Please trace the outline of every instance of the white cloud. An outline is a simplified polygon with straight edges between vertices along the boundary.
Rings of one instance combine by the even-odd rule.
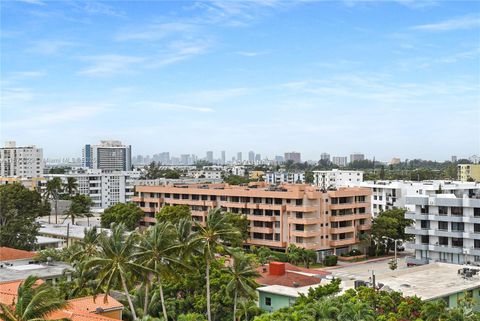
[[[37,110],[38,114],[22,118],[2,122],[2,126],[6,129],[10,130],[14,129],[31,128],[44,128],[56,124],[63,124],[70,125],[75,122],[92,117],[102,112],[106,111],[110,106],[106,104],[90,104],[86,105],[82,104],[80,105],[71,105],[54,108],[40,108]]]
[[[213,112],[213,108],[186,105],[167,103],[151,101],[142,101],[135,104],[139,107],[142,107],[150,109],[160,110],[179,111],[191,111],[205,113]]]
[[[40,0],[17,0],[17,1],[26,3],[36,5],[43,5],[41,6],[45,5],[45,2]]]
[[[247,57],[252,57],[264,55],[268,54],[268,52],[266,51],[238,51],[240,52],[236,52],[236,54]]]
[[[427,31],[447,31],[467,29],[477,28],[480,27],[480,15],[465,15],[467,16],[458,17],[439,22],[430,24],[418,25],[410,28],[414,30]]]
[[[10,108],[15,105],[21,103],[27,102],[32,100],[34,96],[30,88],[14,87],[6,86],[4,82],[2,82],[2,88],[0,94],[0,99],[2,108]]]
[[[240,97],[252,93],[252,90],[247,88],[228,88],[230,89],[216,90],[207,90],[192,92],[187,95],[189,100],[194,101],[199,101],[205,103],[212,103],[226,100],[228,99]]]
[[[56,54],[63,50],[74,47],[80,46],[80,44],[75,42],[62,40],[55,40],[52,39],[48,40],[40,40],[32,42],[32,45],[29,50],[30,51],[41,54],[48,55]]]
[[[79,74],[93,76],[108,76],[121,73],[129,72],[131,66],[139,63],[145,61],[145,58],[141,57],[119,55],[113,54],[105,54],[107,55],[89,56],[84,56],[79,59],[87,61],[91,63],[88,67],[79,71]]]
[[[114,38],[118,41],[134,41],[138,40],[143,41],[151,41],[160,40],[172,36],[180,34],[189,34],[198,31],[199,26],[190,23],[176,22],[168,23],[152,24],[137,30],[131,31],[131,30],[118,33]]]

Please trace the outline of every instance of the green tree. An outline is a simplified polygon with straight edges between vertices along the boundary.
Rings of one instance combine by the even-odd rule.
[[[69,196],[73,196],[75,192],[76,192],[78,188],[78,184],[76,178],[74,177],[67,177],[67,180],[65,184],[64,185],[64,190],[66,190]]]
[[[33,249],[38,233],[39,224],[34,220],[45,211],[45,208],[40,195],[38,192],[29,190],[20,184],[14,183],[0,186],[0,246],[6,246],[20,249],[29,250]]]
[[[48,181],[47,180],[46,186],[45,197],[48,199],[52,199],[54,202],[55,220],[55,224],[58,224],[58,202],[62,188],[63,187],[61,179],[58,177],[54,177],[54,178]]]
[[[305,174],[305,183],[308,184],[313,184],[314,182],[314,175],[312,171],[306,171]]]
[[[233,226],[239,230],[240,234],[234,235],[235,237],[224,240],[229,242],[231,246],[236,247],[242,247],[244,242],[249,238],[250,234],[249,230],[250,226],[250,222],[246,215],[227,212],[225,212],[224,215],[227,216],[227,221]]]
[[[122,289],[127,299],[133,319],[136,320],[137,316],[132,301],[127,283],[127,277],[133,275],[141,275],[147,271],[147,268],[135,262],[133,258],[135,248],[134,243],[135,234],[132,233],[127,236],[126,229],[124,224],[117,224],[112,227],[110,236],[103,234],[99,237],[98,242],[99,252],[96,256],[87,261],[85,268],[98,268],[98,285],[96,290],[105,289],[107,295],[110,292],[111,288],[115,286],[120,279]]]
[[[28,276],[20,285],[18,289],[18,298],[13,307],[6,304],[0,303],[0,319],[6,321],[40,321],[47,320],[47,318],[51,313],[65,308],[68,304],[55,289],[46,283],[37,284],[38,278],[33,276]]]
[[[181,221],[179,220],[186,219],[191,219],[191,214],[190,207],[187,205],[168,205],[170,206],[165,206],[155,215],[158,222],[160,222],[167,221],[173,223],[171,224],[176,224]]]
[[[241,252],[237,252],[232,255],[232,259],[233,261],[231,265],[227,267],[227,271],[231,279],[226,288],[228,294],[233,296],[234,303],[233,308],[233,321],[235,321],[236,317],[238,297],[255,298],[257,294],[255,290],[258,285],[256,284],[255,279],[259,274],[252,264],[251,260]]]
[[[406,209],[392,209],[380,213],[377,217],[373,219],[371,233],[373,239],[377,245],[386,243],[386,255],[394,245],[394,240],[399,240],[404,242],[412,238],[411,236],[405,233],[405,228],[410,226],[413,224],[413,220],[405,218]]]
[[[211,312],[210,276],[210,269],[212,260],[214,260],[215,253],[219,251],[216,249],[224,246],[223,240],[237,236],[241,233],[228,222],[227,216],[222,213],[220,209],[214,209],[209,211],[206,219],[205,226],[196,223],[196,227],[198,231],[196,242],[201,250],[202,255],[205,261],[206,269],[206,288],[207,310],[207,317],[208,321],[212,321]]]
[[[180,270],[187,268],[181,257],[181,250],[182,244],[176,242],[176,228],[168,221],[161,221],[154,226],[149,227],[145,234],[142,235],[140,244],[138,247],[138,251],[135,255],[140,261],[142,266],[149,268],[152,272],[151,274],[155,276],[159,290],[164,320],[168,320],[167,310],[166,309],[163,288],[163,278],[174,274]],[[147,281],[145,285],[145,296],[144,315],[147,311],[148,301],[149,278],[147,276]]]
[[[125,225],[128,230],[132,230],[136,228],[140,220],[144,215],[143,211],[134,203],[118,203],[118,204],[111,206],[105,210],[101,217],[101,226],[105,228],[109,228],[112,223],[120,223]]]
[[[90,209],[93,204],[93,202],[90,197],[86,195],[81,195],[79,194],[72,197],[71,198],[71,202],[69,210],[65,213],[66,215],[64,221],[70,217],[71,218],[72,226],[75,222],[75,218],[88,216],[87,215],[90,213]]]
[[[238,185],[247,184],[251,181],[249,179],[241,176],[235,175],[231,175],[224,177],[224,182],[231,185]]]

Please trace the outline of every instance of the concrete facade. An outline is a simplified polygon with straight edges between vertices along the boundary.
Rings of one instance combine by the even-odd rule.
[[[0,177],[5,177],[24,178],[29,179],[41,177],[43,176],[43,170],[44,166],[43,161],[43,150],[34,146],[17,147],[15,141],[6,142],[5,147],[0,148]]]
[[[329,171],[313,171],[314,177],[314,184],[319,187],[324,187],[325,189],[332,188],[344,187],[349,186],[358,186],[363,180],[363,171],[358,171],[342,170],[334,169]]]
[[[265,182],[272,184],[278,185],[279,184],[301,184],[305,183],[305,173],[303,172],[267,172],[265,175]]]
[[[459,163],[457,172],[458,174],[458,179],[461,181],[467,181],[471,180],[475,181],[480,182],[480,164],[460,164]]]
[[[335,253],[340,254],[350,250],[358,245],[360,234],[367,233],[371,226],[370,199],[371,193],[369,189],[361,188],[345,188],[323,192],[313,186],[303,185],[283,185],[276,187],[261,182],[243,186],[231,186],[227,184],[197,184],[170,186],[136,186],[136,195],[132,200],[140,206],[145,213],[142,224],[148,226],[156,223],[155,214],[165,205],[189,205],[193,218],[202,225],[205,221],[209,209],[219,208],[232,213],[246,215],[250,223],[250,237],[246,244],[284,249],[290,244],[317,251],[319,256]]]
[[[105,171],[128,171],[132,169],[131,152],[131,145],[124,145],[119,141],[101,141],[101,145],[94,145],[86,144],[82,150],[82,162],[84,167],[92,169],[99,169]]]

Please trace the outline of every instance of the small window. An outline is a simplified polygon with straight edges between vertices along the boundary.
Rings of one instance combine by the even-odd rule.
[[[270,306],[271,306],[271,298],[269,297],[265,297],[265,305]]]

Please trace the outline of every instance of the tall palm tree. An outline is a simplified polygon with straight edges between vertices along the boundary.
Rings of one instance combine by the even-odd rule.
[[[237,307],[236,316],[237,320],[241,320],[243,316],[243,321],[247,321],[249,320],[249,316],[253,316],[261,314],[262,312],[258,306],[256,305],[254,301],[245,298],[241,298],[238,300]]]
[[[67,180],[65,184],[64,185],[64,189],[67,191],[68,195],[73,196],[74,192],[76,192],[78,188],[78,184],[76,178],[74,177],[67,177]]]
[[[371,308],[366,304],[362,302],[358,301],[356,302],[346,302],[342,304],[341,309],[337,317],[339,321],[375,321],[375,314]]]
[[[259,274],[256,269],[252,266],[251,262],[242,252],[238,252],[232,256],[233,262],[226,270],[230,277],[230,280],[227,285],[226,289],[228,294],[233,294],[234,303],[233,312],[233,321],[237,320],[236,319],[236,315],[238,296],[240,295],[249,298],[257,297],[255,290],[257,286],[255,279]]]
[[[163,315],[166,321],[168,320],[163,291],[162,280],[164,276],[173,274],[177,269],[188,268],[182,261],[181,254],[182,244],[176,242],[176,229],[169,221],[164,221],[156,224],[155,226],[149,227],[146,233],[142,235],[140,244],[138,246],[138,250],[134,257],[139,259],[141,265],[153,271],[145,280],[145,288],[144,315],[148,306],[148,292],[150,284],[151,275],[154,275],[158,284]]]
[[[45,198],[54,200],[55,216],[55,224],[58,224],[58,201],[60,193],[62,190],[62,182],[60,178],[58,177],[54,177],[53,179],[48,181],[46,184]]]
[[[99,251],[99,240],[101,236],[105,237],[107,232],[98,232],[97,226],[90,228],[84,228],[84,238],[78,241],[72,246],[68,248],[71,254],[69,258],[70,262],[75,264],[77,262],[85,261],[89,259],[98,255]]]
[[[205,227],[196,222],[197,235],[195,243],[201,251],[201,253],[205,261],[206,266],[207,314],[208,321],[212,321],[211,314],[210,276],[210,271],[211,263],[214,258],[215,253],[217,253],[217,247],[224,247],[223,240],[240,236],[240,232],[228,222],[227,216],[222,213],[220,209],[211,209],[206,218]]]
[[[124,293],[125,293],[134,321],[137,317],[132,301],[127,283],[127,274],[140,275],[148,269],[136,263],[133,258],[135,248],[133,244],[136,236],[134,232],[127,236],[124,224],[113,225],[111,231],[111,235],[107,236],[103,234],[98,238],[99,253],[94,257],[87,261],[85,268],[92,268],[97,267],[99,270],[98,277],[99,279],[97,289],[103,288],[108,295],[110,289],[116,285],[117,280],[120,280]]]
[[[17,302],[12,306],[6,304],[0,303],[0,319],[6,321],[43,321],[53,312],[60,310],[68,306],[68,302],[64,300],[56,290],[46,283],[37,285],[38,278],[33,276],[29,276],[20,285],[18,289],[18,295]]]

